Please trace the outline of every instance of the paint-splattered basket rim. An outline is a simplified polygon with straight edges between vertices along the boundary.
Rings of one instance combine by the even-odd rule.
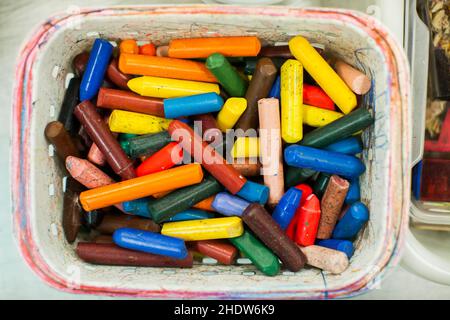
[[[83,9],[76,13],[56,15],[37,28],[22,50],[16,71],[16,84],[14,90],[12,144],[12,194],[15,234],[22,254],[28,264],[46,283],[61,290],[76,293],[163,298],[291,298],[336,298],[354,296],[377,286],[387,268],[397,264],[408,220],[410,171],[409,166],[410,141],[409,104],[409,71],[407,61],[401,48],[385,28],[372,17],[349,10],[194,5],[180,6],[117,7],[100,9]],[[315,269],[306,269],[296,274],[285,272],[274,278],[264,277],[251,266],[243,265],[233,267],[196,265],[192,270],[168,270],[161,268],[133,268],[94,266],[83,263],[76,257],[72,246],[64,241],[61,224],[63,171],[51,152],[43,136],[44,124],[55,119],[64,93],[67,74],[71,72],[70,62],[73,56],[89,47],[95,37],[103,36],[109,39],[134,38],[162,43],[173,37],[237,35],[256,34],[266,43],[282,42],[297,34],[301,34],[316,42],[324,44],[330,51],[370,74],[373,81],[373,90],[362,100],[363,106],[372,108],[376,119],[374,127],[363,135],[367,150],[361,155],[367,166],[367,173],[361,182],[363,199],[371,209],[371,221],[357,241],[357,249],[349,269],[340,276],[334,276]]]

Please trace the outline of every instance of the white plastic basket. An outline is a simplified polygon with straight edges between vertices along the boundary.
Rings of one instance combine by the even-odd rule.
[[[332,298],[360,294],[376,285],[387,266],[396,264],[408,220],[410,177],[409,71],[404,53],[384,27],[371,17],[352,11],[267,7],[197,6],[124,7],[82,10],[79,14],[54,16],[36,30],[24,47],[18,64],[13,115],[12,167],[13,171],[13,205],[16,235],[21,251],[31,268],[52,286],[68,291],[81,293],[172,298]],[[227,266],[196,264],[193,269],[140,268],[97,266],[84,263],[75,255],[74,246],[65,242],[61,224],[63,189],[63,172],[57,158],[52,155],[43,133],[46,124],[57,117],[65,89],[66,77],[71,71],[71,61],[75,55],[90,47],[97,36],[112,40],[131,38],[165,44],[170,38],[233,35],[257,35],[265,43],[284,42],[299,33],[316,43],[322,43],[331,52],[366,72],[373,80],[373,89],[363,100],[363,105],[372,107],[375,117],[375,125],[364,133],[365,150],[362,157],[368,169],[361,181],[362,199],[370,209],[370,221],[356,242],[356,252],[347,271],[340,275],[332,275],[313,268],[307,268],[297,273],[283,272],[275,277],[264,276],[251,265]]]

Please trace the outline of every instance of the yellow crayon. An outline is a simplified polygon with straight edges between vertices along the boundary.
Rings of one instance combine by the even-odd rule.
[[[235,238],[243,234],[244,230],[242,220],[238,217],[225,217],[223,218],[217,218],[207,219],[165,223],[161,230],[161,234],[178,238],[180,238],[186,241],[194,241],[205,240]]]
[[[143,96],[162,98],[173,98],[213,92],[220,94],[220,90],[218,84],[184,80],[147,76],[139,77],[129,80],[127,84],[130,89],[131,90]]]
[[[356,96],[339,76],[317,51],[310,44],[306,39],[300,36],[296,36],[289,41],[289,48],[294,57],[301,62],[306,70],[319,85],[335,103],[344,114],[350,113],[357,105],[357,101]]]
[[[280,91],[281,101],[281,134],[284,141],[288,143],[298,143],[303,137],[303,128],[302,124],[303,112],[303,65],[298,61],[293,59],[289,59],[281,66],[281,87]]]
[[[247,107],[247,99],[238,97],[234,97],[227,99],[225,103],[220,111],[217,116],[217,124],[219,129],[224,132],[228,129],[232,129],[246,109]]]
[[[250,158],[259,157],[260,153],[259,142],[259,138],[257,137],[238,137],[235,142],[231,151],[231,155],[235,158]]]
[[[316,107],[307,105],[303,105],[303,124],[313,127],[322,127],[331,123],[340,118],[345,116],[341,113],[330,110]]]
[[[172,119],[167,119],[145,114],[126,111],[120,110],[114,110],[111,114],[109,118],[109,126],[111,131],[119,133],[139,134],[143,134],[158,133],[163,131],[167,129]]]

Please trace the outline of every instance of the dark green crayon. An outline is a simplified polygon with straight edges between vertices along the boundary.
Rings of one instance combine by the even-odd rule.
[[[313,186],[313,193],[320,199],[321,199],[324,193],[329,182],[331,176],[328,174],[324,173],[320,173],[315,182]]]
[[[167,131],[163,131],[155,134],[150,134],[137,136],[129,139],[128,150],[124,150],[133,160],[142,156],[148,156],[158,151],[171,142],[171,137]]]
[[[214,53],[207,58],[206,62],[206,66],[217,79],[221,85],[230,96],[235,97],[242,97],[245,95],[248,85],[247,81],[241,77],[234,67],[230,64],[226,57],[219,53]]]
[[[246,257],[251,260],[258,270],[269,276],[274,276],[278,274],[280,269],[280,265],[278,257],[253,235],[249,231],[245,230],[241,236],[234,238],[228,239],[232,244],[242,252],[243,252]]]
[[[174,191],[159,199],[151,200],[148,203],[148,208],[153,221],[160,223],[176,215],[176,214],[189,209],[197,203],[205,199],[222,191],[223,189],[222,185],[215,179],[211,176],[207,176],[201,183]]]

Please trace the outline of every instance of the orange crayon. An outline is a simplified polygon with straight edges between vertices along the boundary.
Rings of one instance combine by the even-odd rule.
[[[148,44],[146,44],[139,47],[139,54],[144,55],[151,56],[155,56],[156,54],[156,49],[154,44],[150,43]]]
[[[121,54],[128,53],[132,53],[130,54],[137,53],[135,54],[139,53],[139,48],[136,41],[131,39],[121,41],[119,47],[120,52]]]
[[[212,73],[208,70],[204,64],[199,62],[186,60],[163,57],[132,54],[121,54],[119,61],[119,68],[124,74],[129,74],[160,77],[187,80],[206,82],[217,82],[217,80]]]
[[[79,198],[82,205],[86,211],[90,211],[110,206],[119,203],[138,199],[162,192],[180,188],[202,182],[203,174],[200,164],[193,163],[170,169],[141,177],[131,179],[94,189],[82,192]]]
[[[219,53],[228,57],[244,57],[257,56],[261,48],[261,44],[258,38],[253,36],[237,36],[235,37],[196,38],[188,39],[174,39],[170,41],[168,52],[168,57],[179,58],[185,58],[189,59],[198,58],[206,58],[214,53]]]
[[[215,198],[215,196],[211,196],[199,202],[193,206],[193,207],[197,209],[204,210],[208,211],[215,212],[214,207],[213,209],[212,204]]]

